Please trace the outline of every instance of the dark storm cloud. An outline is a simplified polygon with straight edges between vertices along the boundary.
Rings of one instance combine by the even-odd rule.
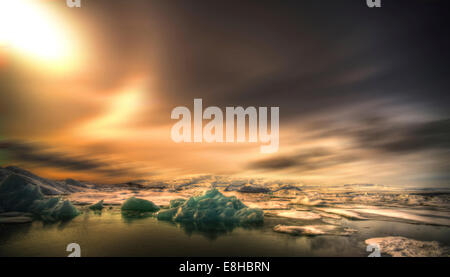
[[[421,123],[415,123],[400,125],[396,125],[383,121],[374,122],[365,130],[350,132],[353,137],[357,140],[362,147],[369,148],[373,148],[382,151],[397,153],[406,153],[429,150],[450,150],[450,119],[439,120]]]
[[[436,113],[450,116],[448,106],[450,102],[447,62],[450,58],[450,39],[447,33],[446,1],[405,0],[389,1],[380,9],[368,9],[364,0],[240,1],[196,1],[195,5],[187,1],[151,1],[145,0],[123,1],[96,0],[79,11],[80,18],[89,23],[95,43],[101,50],[93,57],[92,64],[99,71],[90,72],[89,84],[93,85],[100,91],[118,86],[123,77],[130,73],[144,73],[154,80],[154,88],[148,90],[149,98],[158,98],[157,112],[141,119],[143,123],[168,122],[170,111],[176,106],[192,105],[192,98],[203,98],[205,105],[223,106],[280,106],[282,122],[301,116],[323,114],[335,109],[342,109],[381,99],[401,99],[406,103],[420,103],[423,109],[430,108]],[[15,117],[12,113],[5,122],[5,131]]]
[[[254,162],[249,165],[249,169],[266,170],[270,170],[274,171],[281,170],[293,170],[298,173],[321,169],[338,165],[357,160],[357,158],[347,154],[334,153],[333,151],[321,148],[314,148],[316,149],[311,149],[304,152],[291,155],[286,155],[262,160]]]
[[[115,11],[132,10],[138,13],[148,13],[148,19],[140,21],[132,28],[114,28],[116,36],[126,36],[129,29],[141,28],[147,30],[151,40],[147,44],[156,58],[157,74],[161,77],[158,86],[171,107],[178,105],[190,105],[194,97],[203,97],[205,104],[221,106],[231,105],[280,106],[282,113],[282,120],[301,115],[323,113],[333,109],[343,108],[385,98],[403,99],[404,102],[421,103],[423,107],[432,107],[436,113],[448,114],[447,106],[450,101],[448,94],[447,67],[449,40],[445,30],[446,14],[442,11],[446,1],[436,1],[428,4],[421,0],[388,2],[382,9],[368,9],[363,1],[243,1],[237,2],[203,1],[194,7],[186,1],[144,2],[130,6],[117,4]],[[152,26],[152,19],[158,22],[156,31]],[[128,44],[129,52],[125,50],[126,55],[134,53]]]
[[[356,148],[373,150],[395,154],[405,154],[430,150],[438,150],[445,151],[450,150],[450,118],[446,118],[434,120],[422,121],[410,121],[404,122],[397,119],[401,116],[401,110],[391,117],[383,116],[369,116],[360,112],[356,114],[360,116],[351,122],[344,123],[338,127],[341,122],[331,119],[330,120],[316,121],[306,125],[312,134],[309,139],[314,139],[332,137],[341,137],[350,139],[355,142]]]
[[[395,123],[383,118],[369,118],[359,123],[356,127],[337,128],[333,129],[331,124],[323,124],[322,126],[325,131],[317,133],[316,138],[337,137],[342,137],[353,140],[355,144],[344,149],[334,150],[330,148],[324,149],[313,148],[296,154],[279,156],[273,158],[256,161],[249,164],[249,169],[255,169],[275,171],[282,170],[293,170],[300,172],[321,169],[343,164],[354,161],[362,161],[368,157],[352,153],[353,150],[357,151],[362,150],[373,151],[387,158],[391,155],[396,156],[436,150],[434,158],[442,161],[440,167],[448,169],[448,154],[450,150],[450,119],[431,121],[419,123]]]
[[[64,153],[52,152],[47,151],[45,147],[40,146],[36,144],[13,141],[0,141],[0,150],[5,149],[7,153],[14,161],[23,162],[36,165],[69,170],[78,171],[91,171],[110,176],[117,176],[134,173],[132,169],[119,166],[96,159],[89,158],[81,155],[77,156],[69,155]]]
[[[88,100],[119,92],[128,77],[145,76],[150,84],[142,101],[145,108],[130,125],[152,130],[158,124],[170,127],[170,113],[175,106],[192,106],[194,98],[203,98],[204,106],[280,106],[280,150],[302,148],[310,142],[301,140],[307,134],[314,139],[340,137],[347,139],[339,149],[312,149],[253,162],[245,161],[245,154],[233,156],[235,160],[222,166],[243,162],[253,169],[301,172],[324,169],[320,176],[341,164],[347,164],[347,171],[359,171],[351,162],[371,158],[370,154],[383,161],[409,154],[437,150],[445,150],[433,156],[417,155],[420,162],[441,164],[444,169],[448,169],[448,126],[450,93],[448,62],[450,58],[448,28],[448,0],[385,0],[381,9],[368,9],[364,0],[285,0],[221,1],[199,0],[194,2],[182,0],[161,1],[157,0],[95,0],[74,12],[63,7],[66,13],[85,24],[90,59],[84,73],[54,91],[63,92],[77,84],[90,93],[78,98]],[[73,98],[56,100],[60,95],[73,95],[71,91],[46,98],[35,92],[36,97],[30,98],[28,82],[13,71],[7,70],[8,75],[0,74],[0,124],[4,138],[32,138],[38,134],[52,136],[54,132],[65,132],[107,107],[74,102]],[[110,172],[115,167],[101,159],[48,152],[38,147],[27,148],[19,143],[8,150],[18,158],[39,164],[81,171],[88,170]],[[202,167],[213,164],[217,153],[212,147],[209,155],[213,160],[205,159],[193,172],[206,172]],[[295,131],[295,127],[303,130],[302,136],[282,140]],[[176,160],[169,168],[185,168],[186,164],[178,164]],[[154,141],[150,140],[141,150],[150,149]],[[159,150],[165,154],[172,151],[170,146]],[[424,168],[420,175],[435,176]],[[118,142],[132,146],[131,139]],[[390,109],[383,109],[383,103],[391,103]],[[182,159],[190,154],[177,151]],[[38,81],[32,87],[43,88]],[[317,120],[311,126],[307,126],[309,120]],[[146,157],[151,165],[156,159]],[[421,118],[418,122],[412,123],[412,118]],[[81,109],[68,112],[79,105]],[[107,152],[115,154],[112,146]],[[96,144],[105,144],[100,138]],[[432,118],[440,120],[423,122]]]

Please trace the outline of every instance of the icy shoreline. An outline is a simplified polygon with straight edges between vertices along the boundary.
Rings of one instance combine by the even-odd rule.
[[[68,179],[63,181],[53,181],[44,179],[26,171],[22,172],[16,168],[10,169],[0,168],[0,177],[4,180],[12,174],[20,175],[24,180],[40,187],[45,186],[45,199],[60,197],[61,201],[73,204],[82,214],[94,212],[101,215],[102,210],[114,211],[131,199],[141,199],[152,203],[151,216],[175,222],[182,222],[188,229],[200,228],[205,232],[212,231],[211,226],[206,226],[201,218],[207,219],[214,214],[213,218],[229,218],[223,221],[238,222],[249,219],[268,218],[267,229],[282,236],[303,237],[307,236],[356,237],[366,240],[371,240],[366,234],[375,222],[410,224],[426,226],[441,226],[448,229],[450,225],[450,195],[446,193],[430,193],[405,191],[369,186],[351,186],[329,188],[313,187],[276,183],[262,184],[221,180],[212,180],[207,177],[160,182],[138,181],[115,185],[100,185]],[[0,207],[0,224],[31,224],[36,218],[25,209],[19,214],[4,213],[10,211]],[[387,249],[385,254],[392,255],[389,245],[394,245],[398,242],[414,247],[421,243],[409,241],[414,238],[404,237],[404,241],[391,239],[378,241]],[[225,211],[228,199],[239,199],[242,206],[235,210]],[[190,198],[204,200],[202,204],[181,208]],[[229,233],[235,227],[225,226],[221,223],[212,229],[222,229]],[[212,189],[216,192],[207,199],[197,198]],[[421,251],[415,251],[405,255],[413,254],[422,255]],[[245,206],[245,212],[237,212]],[[252,214],[259,210],[262,214]],[[387,235],[398,235],[393,232]],[[161,209],[160,214],[156,212]]]

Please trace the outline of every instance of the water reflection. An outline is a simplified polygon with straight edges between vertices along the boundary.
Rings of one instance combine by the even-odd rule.
[[[118,208],[97,213],[90,211],[85,211],[71,221],[55,223],[45,223],[41,221],[35,221],[31,224],[19,225],[0,225],[0,256],[67,256],[66,247],[68,243],[75,242],[81,244],[84,256],[246,256],[367,256],[365,240],[369,238],[396,235],[426,241],[437,240],[449,246],[450,228],[425,225],[413,225],[406,223],[370,220],[362,221],[342,220],[341,224],[359,231],[349,236],[294,236],[273,232],[273,227],[278,224],[312,224],[295,222],[290,219],[267,217],[263,225],[212,224],[176,223],[157,220],[152,213],[122,213]]]
[[[195,234],[198,234],[210,240],[214,240],[221,236],[229,234],[235,229],[239,227],[245,229],[250,230],[260,228],[263,226],[263,223],[259,224],[239,224],[231,222],[212,222],[208,223],[196,222],[176,222],[165,220],[160,220],[160,221],[179,228],[190,237]],[[155,213],[149,212],[127,211],[121,211],[122,219],[125,223],[131,224],[140,220],[151,218],[155,217]]]
[[[199,234],[211,240],[216,240],[218,237],[229,234],[235,229],[239,227],[244,229],[248,229],[248,230],[261,228],[264,224],[258,224],[246,225],[229,223],[217,222],[215,223],[177,223],[176,225],[182,230],[189,236],[191,236],[194,234]]]
[[[153,212],[145,212],[133,211],[127,210],[129,211],[121,211],[122,218],[124,222],[129,223],[131,223],[137,220],[138,220],[147,218],[155,216]]]
[[[6,242],[17,237],[25,236],[31,229],[31,225],[33,224],[0,224],[0,245],[2,245]],[[1,249],[0,247],[0,251],[1,253]]]

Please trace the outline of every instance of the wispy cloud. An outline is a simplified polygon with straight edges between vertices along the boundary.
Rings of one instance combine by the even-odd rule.
[[[137,176],[137,170],[120,164],[119,165],[99,159],[90,158],[88,155],[72,155],[65,153],[49,151],[47,147],[33,143],[28,143],[8,140],[10,141],[0,141],[0,149],[6,150],[8,155],[12,161],[23,162],[41,167],[57,168],[66,170],[84,172],[93,172],[112,177],[116,176],[128,175]]]

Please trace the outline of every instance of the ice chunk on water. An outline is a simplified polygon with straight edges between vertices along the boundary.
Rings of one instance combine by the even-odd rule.
[[[194,196],[177,207],[172,208],[158,213],[157,218],[160,220],[170,220],[178,222],[214,223],[214,222],[237,223],[241,224],[250,223],[263,223],[264,217],[262,210],[249,208],[234,196],[228,197],[225,196],[216,189],[212,189],[199,196]]]
[[[32,222],[32,218],[30,217],[25,216],[9,217],[1,217],[0,215],[0,224],[15,224],[24,223],[28,223]]]
[[[338,215],[351,219],[364,220],[368,219],[364,217],[355,212],[348,210],[337,208],[320,208],[319,211],[324,211],[322,212],[329,213]]]
[[[313,212],[305,211],[290,210],[288,211],[283,211],[276,213],[277,215],[281,217],[285,217],[294,219],[309,220],[314,220],[319,219],[322,217],[318,214]]]
[[[89,209],[94,210],[102,210],[104,208],[103,203],[105,201],[101,200],[95,204],[90,206]]]
[[[175,208],[180,206],[186,202],[186,200],[184,199],[179,198],[171,200],[170,201],[169,207],[171,208]]]
[[[378,245],[380,249],[381,253],[385,253],[390,255],[394,257],[434,257],[449,256],[450,253],[448,248],[440,246],[438,242],[434,241],[420,241],[403,237],[393,236],[389,237],[381,237],[368,239],[364,242],[369,245]]]
[[[69,220],[75,217],[81,213],[67,200],[64,201],[60,199],[56,198],[49,198],[51,199],[38,200],[34,202],[30,209],[31,212],[39,216],[42,220],[47,221],[52,221]]]
[[[278,225],[273,228],[274,232],[287,233],[293,235],[307,235],[311,236],[318,235],[330,235],[343,236],[347,236],[357,231],[349,228],[342,228],[338,226],[332,225],[314,225],[296,226]]]
[[[237,211],[234,216],[238,222],[243,224],[250,223],[250,224],[263,222],[263,219],[264,215],[262,210],[253,208],[244,208]]]
[[[374,207],[369,207],[362,209],[355,209],[355,211],[363,213],[379,215],[394,218],[413,221],[421,223],[437,225],[450,226],[450,215],[447,213],[440,213],[439,211],[429,210],[395,209],[390,209]]]
[[[52,217],[58,220],[67,220],[71,219],[79,214],[79,211],[69,202],[71,201],[65,200],[67,201],[62,201],[57,205],[52,214]]]
[[[33,185],[29,183],[26,179],[16,174],[12,174],[3,181],[0,185],[0,205],[4,210],[9,211],[16,211],[27,212],[35,200],[39,200],[44,198],[44,197],[38,186]]]
[[[160,210],[161,209],[152,202],[147,200],[134,197],[130,197],[130,198],[126,200],[123,204],[121,208],[124,211],[129,211],[148,212],[156,212]]]
[[[68,201],[63,201],[57,198],[44,199],[44,196],[38,186],[30,183],[26,178],[15,174],[12,174],[0,184],[0,206],[7,211],[11,211],[30,212],[46,221],[52,221],[67,220],[71,219],[79,214],[78,210]]]
[[[172,208],[170,209],[158,212],[157,217],[157,219],[162,220],[166,220],[168,221],[173,220],[174,216],[175,216],[178,210],[178,208]]]
[[[301,197],[297,197],[296,199],[291,200],[292,205],[293,204],[296,204],[308,206],[317,206],[324,205],[325,203],[325,202],[319,199],[312,200],[305,195],[306,196]]]

